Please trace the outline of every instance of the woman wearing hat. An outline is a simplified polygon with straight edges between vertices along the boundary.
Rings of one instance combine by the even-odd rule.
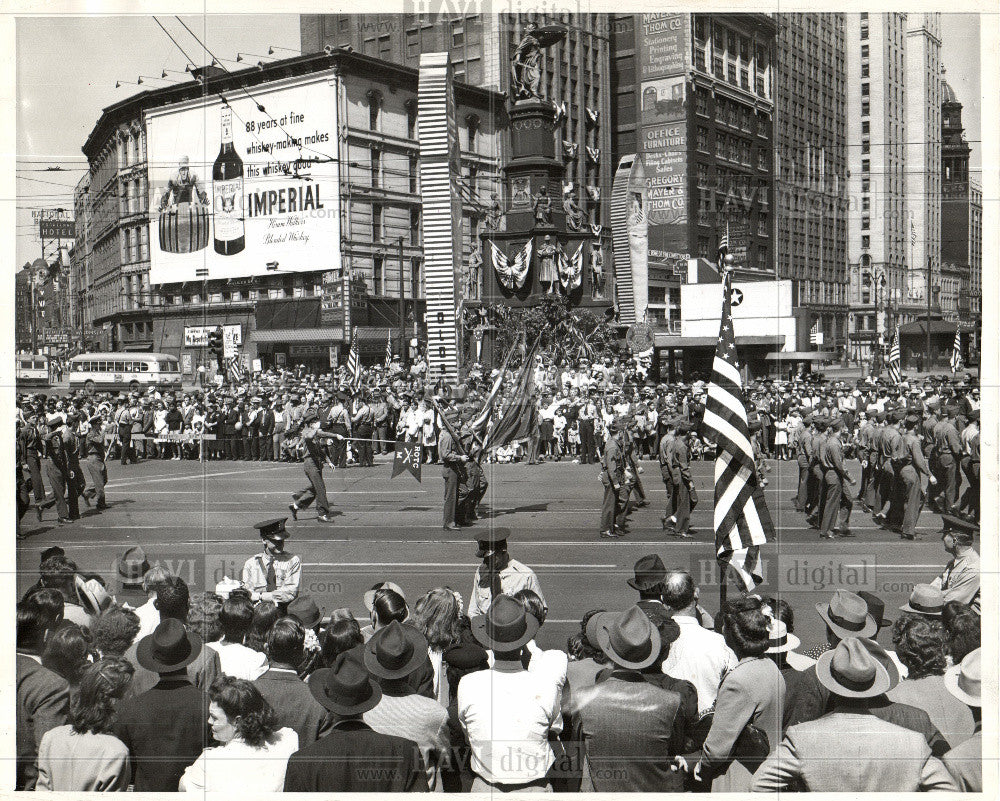
[[[959,790],[966,792],[982,792],[982,766],[983,754],[981,709],[982,705],[981,688],[981,650],[977,648],[964,657],[961,663],[949,669],[945,675],[945,686],[950,693],[969,707],[975,720],[975,731],[973,735],[944,755],[943,761],[956,782]]]

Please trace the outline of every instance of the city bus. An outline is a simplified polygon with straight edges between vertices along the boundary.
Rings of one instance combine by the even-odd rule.
[[[85,353],[71,358],[69,368],[69,385],[71,389],[83,388],[89,392],[105,390],[119,390],[140,391],[153,385],[161,389],[175,390],[181,388],[181,374],[178,357],[157,353],[133,353],[113,352],[108,353]]]
[[[46,386],[50,382],[48,357],[43,354],[20,353],[16,355],[15,377],[17,386]]]

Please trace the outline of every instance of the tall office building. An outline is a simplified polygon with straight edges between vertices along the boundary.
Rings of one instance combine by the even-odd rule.
[[[648,307],[650,319],[676,334],[680,333],[680,286],[688,258],[700,257],[714,261],[720,238],[728,232],[730,248],[740,272],[774,275],[772,128],[775,22],[765,14],[652,13],[612,16],[612,123],[615,160],[635,152],[642,156],[648,183],[649,256],[648,263]]]
[[[611,157],[608,19],[607,14],[515,14],[438,15],[434,14],[302,14],[300,20],[302,53],[318,52],[325,47],[350,47],[364,54],[416,68],[422,53],[448,51],[457,81],[510,93],[510,61],[529,21],[541,26],[556,25],[567,28],[566,38],[545,52],[541,62],[541,94],[566,108],[557,154],[567,165],[565,183],[580,206],[588,211],[590,222],[608,226],[611,182],[616,164]],[[498,151],[493,169],[498,172],[507,155]]]
[[[909,89],[906,58],[907,34],[906,13],[873,14],[846,14],[848,196],[851,200],[848,215],[848,259],[851,271],[849,297],[849,357],[866,364],[895,327],[901,305],[911,304],[913,289],[907,279],[908,265],[912,264],[913,230],[907,216],[907,95]]]
[[[911,231],[912,250],[909,262],[909,287],[913,295],[912,300],[921,301],[926,315],[926,290],[928,270],[931,274],[931,305],[941,311],[952,306],[957,314],[957,289],[953,275],[946,281],[941,274],[941,235],[942,103],[943,69],[941,57],[940,13],[908,13],[906,17],[905,67],[907,94],[906,113],[906,192]],[[934,297],[935,289],[941,292],[941,298]]]
[[[799,305],[818,320],[823,339],[820,350],[831,351],[847,346],[848,303],[847,234],[847,191],[845,14],[788,13],[772,15],[777,25],[776,37],[774,126],[776,219],[776,271],[779,278],[793,279]]]

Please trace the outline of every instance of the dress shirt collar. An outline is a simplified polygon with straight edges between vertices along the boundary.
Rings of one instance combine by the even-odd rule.
[[[492,669],[497,672],[506,673],[511,673],[526,672],[525,669],[520,661],[496,660]]]

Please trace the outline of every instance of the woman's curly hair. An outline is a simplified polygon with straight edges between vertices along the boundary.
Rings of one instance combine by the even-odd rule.
[[[739,658],[762,656],[767,650],[769,642],[769,621],[763,610],[763,602],[755,596],[746,596],[727,602],[723,611],[724,633],[727,642]]]
[[[435,588],[425,594],[415,603],[412,621],[425,636],[430,647],[442,652],[459,643],[461,631],[459,625],[459,618],[462,611],[454,592],[446,588]]]
[[[981,616],[965,604],[959,601],[950,601],[944,604],[942,612],[942,621],[947,634],[948,641],[947,648],[953,664],[959,664],[965,656],[981,646]]]
[[[918,679],[923,677],[943,674],[947,666],[947,641],[945,629],[941,622],[916,613],[903,613],[894,623],[892,631],[892,641],[901,662],[908,670],[908,679]]]
[[[133,665],[122,657],[108,657],[88,665],[82,672],[78,688],[72,698],[70,709],[69,721],[74,731],[81,734],[90,733],[100,734],[112,732],[115,721],[115,702],[123,696],[131,681],[134,673]]]
[[[274,741],[278,728],[278,719],[273,709],[261,694],[253,682],[228,676],[220,676],[213,681],[208,692],[209,698],[221,708],[241,739],[249,746],[257,748]]]

